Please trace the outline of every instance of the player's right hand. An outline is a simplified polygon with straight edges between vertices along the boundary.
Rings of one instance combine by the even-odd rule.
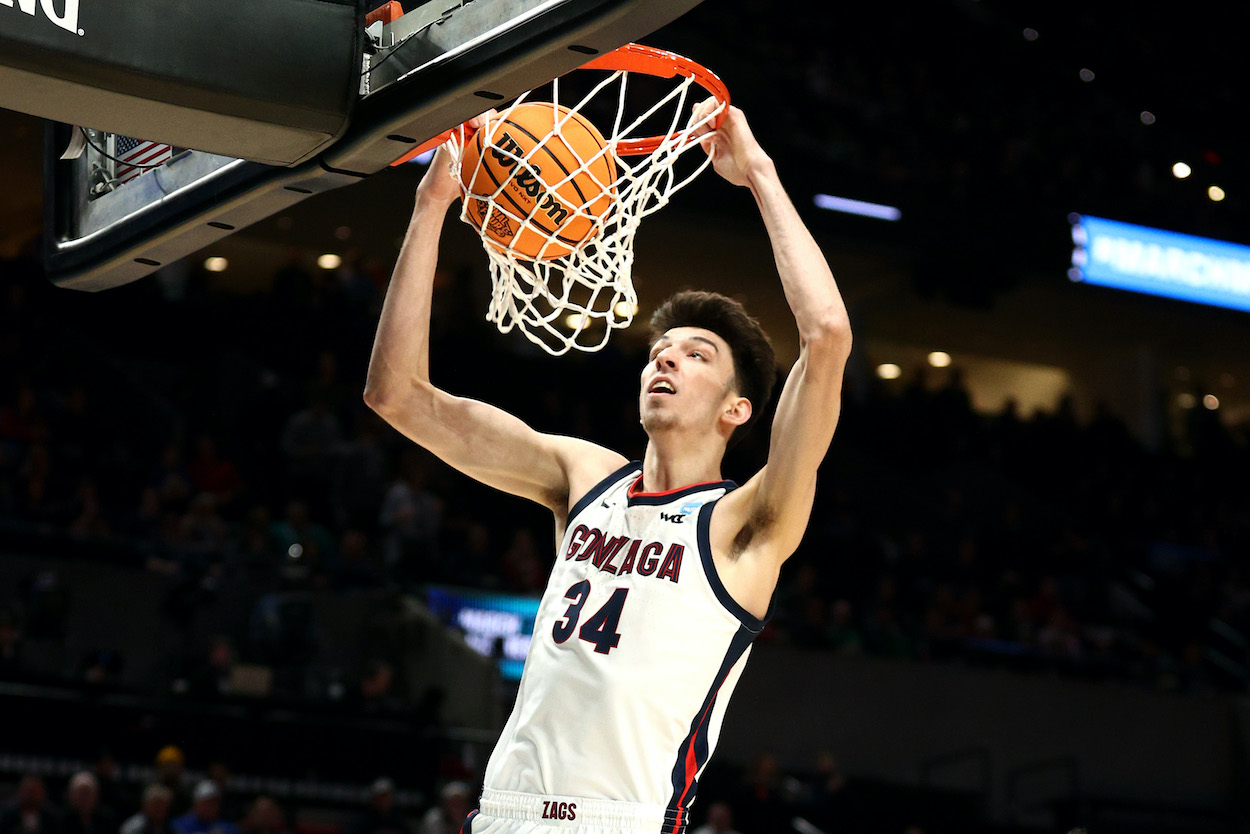
[[[449,206],[462,196],[461,186],[452,173],[453,156],[448,141],[438,148],[417,190],[418,197],[427,198],[440,205]],[[470,141],[471,136],[497,115],[495,110],[491,109],[465,122],[465,141]]]

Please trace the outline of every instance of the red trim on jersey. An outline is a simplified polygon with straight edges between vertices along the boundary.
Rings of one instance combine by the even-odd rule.
[[[695,746],[699,737],[699,733],[713,709],[720,690],[724,683],[724,677],[718,685],[690,739],[685,756],[685,785],[677,803],[677,813],[672,832],[678,832],[682,831],[684,810],[683,803],[695,781],[699,766]]]
[[[640,473],[638,477],[633,484],[631,484],[627,491],[627,497],[631,498],[636,497],[658,497],[697,487],[717,485],[724,483],[724,479],[689,484],[667,490],[655,492],[646,492],[636,491],[637,487],[642,483],[643,473]]]

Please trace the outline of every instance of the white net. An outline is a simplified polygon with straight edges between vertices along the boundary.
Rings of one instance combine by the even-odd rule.
[[[561,106],[559,78],[550,84],[553,127],[548,135],[521,152],[494,127],[525,103],[526,93],[480,129],[481,153],[465,154],[475,141],[458,130],[450,141],[453,159],[452,172],[464,189],[461,218],[479,229],[489,259],[493,290],[487,316],[504,334],[518,326],[527,338],[555,356],[573,349],[591,352],[604,348],[613,330],[629,327],[638,308],[632,276],[634,236],[642,219],[666,205],[673,193],[691,181],[712,162],[701,150],[678,170],[678,160],[700,143],[691,136],[700,125],[713,122],[727,104],[723,102],[696,122],[690,117],[700,89],[691,77],[675,76],[655,104],[634,115],[631,111],[631,72],[611,72],[585,94]],[[562,179],[542,178],[534,158],[546,141],[571,129],[591,110],[607,145],[576,165]],[[499,182],[479,176],[490,154],[507,168],[534,200],[521,204],[504,194],[512,179]],[[642,156],[622,155],[629,143],[653,135],[664,136],[655,150]],[[547,229],[536,215],[550,208],[563,219],[557,228]],[[561,231],[580,223],[574,240]],[[611,131],[602,131],[612,111]]]

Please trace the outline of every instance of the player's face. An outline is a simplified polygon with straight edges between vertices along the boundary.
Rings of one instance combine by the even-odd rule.
[[[736,397],[732,389],[734,374],[732,353],[727,343],[719,336],[709,330],[693,327],[678,327],[668,331],[652,345],[648,361],[641,374],[640,408],[641,422],[648,433],[661,429],[705,423],[714,428],[726,402]]]

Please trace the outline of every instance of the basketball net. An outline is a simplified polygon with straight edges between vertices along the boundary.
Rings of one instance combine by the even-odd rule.
[[[625,117],[631,70],[615,70],[574,103],[559,101],[560,79],[551,82],[552,103],[579,113],[594,101],[615,96],[615,116],[610,133],[597,124],[607,143],[604,148],[563,179],[553,182],[534,179],[543,190],[534,206],[548,200],[564,205],[572,216],[588,217],[595,225],[588,239],[568,254],[551,260],[532,260],[487,235],[492,223],[510,223],[546,237],[558,252],[569,247],[555,243],[556,231],[544,232],[500,198],[507,181],[490,194],[474,193],[471,200],[486,204],[479,232],[489,259],[493,290],[486,318],[506,334],[517,326],[527,338],[554,356],[576,349],[590,353],[604,348],[613,330],[629,327],[638,309],[632,274],[634,236],[643,218],[665,206],[674,193],[699,175],[712,161],[711,154],[697,153],[699,161],[677,172],[677,160],[700,145],[692,133],[704,124],[718,124],[728,105],[728,94],[718,95],[719,106],[697,122],[690,121],[691,87],[711,75],[701,68],[704,79],[674,71],[674,86],[641,116]],[[581,205],[571,205],[558,191],[559,187],[576,176],[591,177],[613,198],[610,207],[597,216]],[[557,118],[551,132],[523,155],[489,144],[475,162],[479,169],[488,153],[509,155],[519,170],[529,168],[529,160],[572,116]],[[452,174],[458,182],[477,182],[477,170],[461,173],[462,152],[472,135],[463,127],[453,132],[449,143],[453,158]],[[600,182],[589,166],[607,152],[614,155],[616,179],[610,183]],[[666,134],[650,139],[641,138],[644,125],[653,128],[658,120],[667,125]],[[504,119],[534,91],[521,96],[495,118]],[[460,218],[473,226],[468,216],[470,198],[465,191]],[[609,54],[585,67],[593,69],[614,54]],[[493,120],[482,128],[491,137]],[[622,48],[647,50],[632,44]]]

